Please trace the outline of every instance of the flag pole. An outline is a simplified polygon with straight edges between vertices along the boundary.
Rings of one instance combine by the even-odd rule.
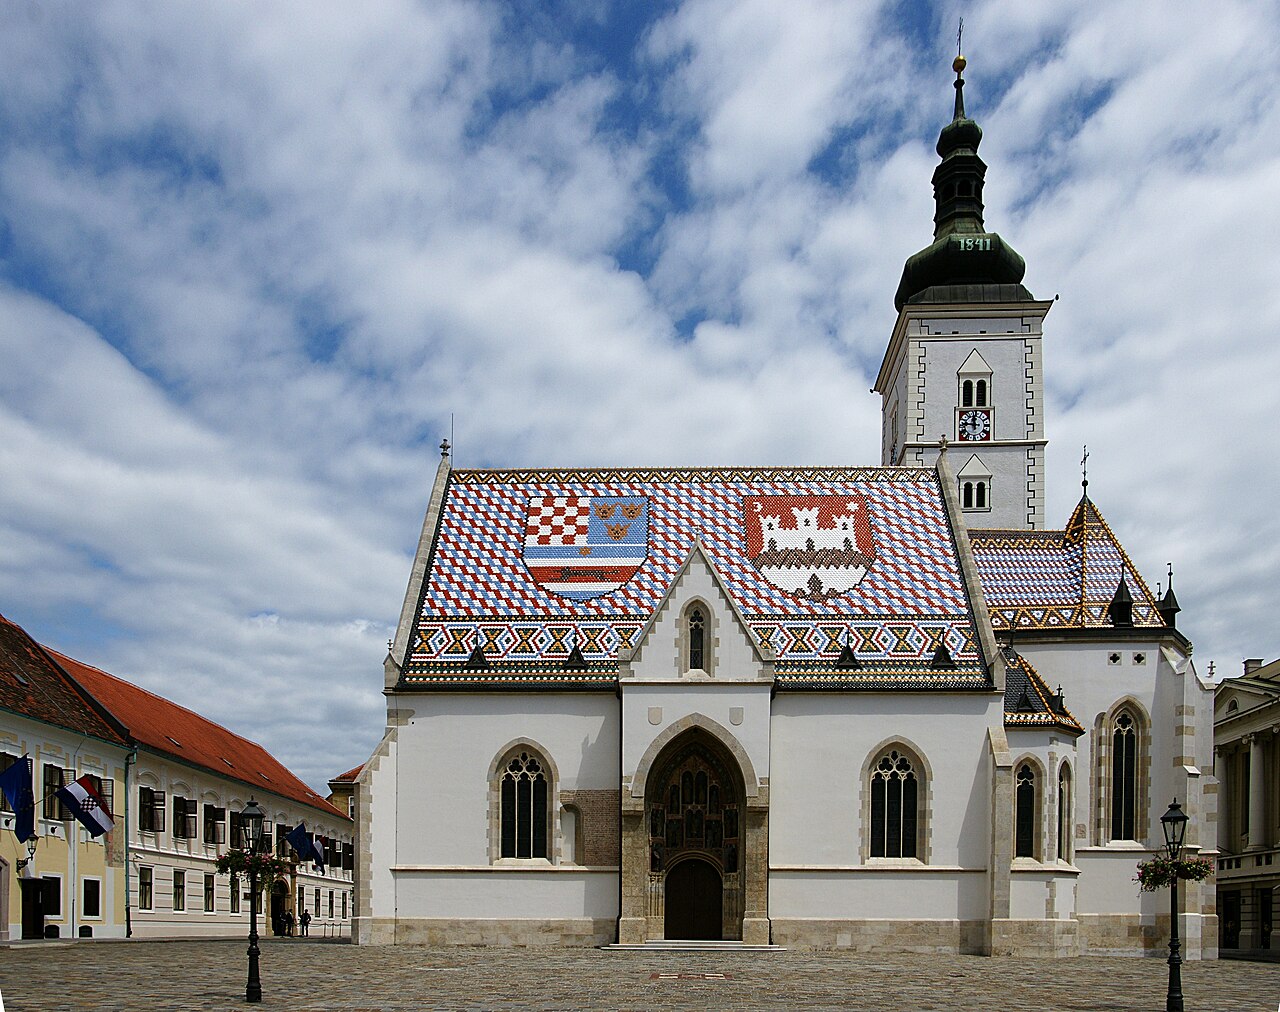
[[[70,897],[70,926],[69,937],[74,940],[77,936],[76,929],[76,921],[77,901],[80,890],[78,878],[78,855],[79,821],[73,818],[68,824],[67,839],[67,844],[70,850],[70,878],[71,882]]]

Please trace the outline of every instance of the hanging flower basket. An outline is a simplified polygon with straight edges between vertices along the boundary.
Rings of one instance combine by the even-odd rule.
[[[218,856],[216,866],[219,873],[247,876],[252,872],[263,884],[277,877],[287,876],[289,865],[282,859],[270,854],[250,854],[240,850],[231,850]]]
[[[1158,856],[1138,864],[1135,879],[1139,884],[1142,891],[1151,892],[1171,886],[1178,879],[1193,881],[1203,881],[1211,876],[1215,869],[1214,861],[1209,858],[1186,858],[1175,861],[1165,856]]]

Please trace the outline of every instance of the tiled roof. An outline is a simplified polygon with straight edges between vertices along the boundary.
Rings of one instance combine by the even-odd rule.
[[[87,691],[125,727],[133,739],[146,748],[207,770],[217,776],[237,781],[311,807],[331,816],[346,819],[346,815],[313,791],[262,747],[188,709],[101,670],[49,649],[50,655]]]
[[[613,687],[620,651],[630,650],[698,540],[761,647],[776,657],[777,682],[783,686],[977,688],[989,685],[936,472],[917,468],[744,469],[453,471],[447,485],[418,620],[402,684],[408,687],[512,686]],[[855,673],[834,669],[844,644],[851,644],[861,667]],[[955,667],[933,665],[938,645],[944,645]],[[566,671],[566,660],[576,645],[584,663]],[[478,645],[485,665],[466,664]]]
[[[0,707],[45,723],[65,728],[78,734],[84,734],[124,747],[124,740],[116,730],[88,701],[48,654],[19,626],[0,614]]]
[[[363,763],[329,780],[329,784],[354,782],[359,776],[363,769]]]
[[[1077,505],[1064,531],[971,530],[973,553],[994,629],[1057,629],[1110,627],[1108,608],[1123,573],[1133,598],[1132,618],[1135,628],[1166,628],[1157,608],[1158,602],[1095,505],[1086,497]]]
[[[1005,726],[1011,728],[1055,728],[1074,735],[1084,734],[1084,729],[1064,705],[1059,705],[1057,698],[1031,663],[1007,647],[1004,651],[1006,663],[1005,702]]]

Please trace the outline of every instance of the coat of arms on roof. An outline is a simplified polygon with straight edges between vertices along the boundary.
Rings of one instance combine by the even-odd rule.
[[[549,591],[574,600],[585,600],[607,594],[628,582],[642,566],[648,552],[648,502],[644,496],[548,495],[529,500],[525,527],[524,561],[534,581]]]
[[[803,599],[825,601],[850,591],[863,579],[874,561],[875,550],[866,503],[860,495],[766,495],[743,497],[747,553],[757,571],[774,586]]]

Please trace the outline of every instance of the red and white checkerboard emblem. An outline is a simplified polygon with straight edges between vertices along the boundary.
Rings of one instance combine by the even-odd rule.
[[[540,500],[531,500],[526,529],[526,545],[553,546],[568,546],[585,543],[589,524],[589,501],[586,497],[564,496],[548,496]]]

